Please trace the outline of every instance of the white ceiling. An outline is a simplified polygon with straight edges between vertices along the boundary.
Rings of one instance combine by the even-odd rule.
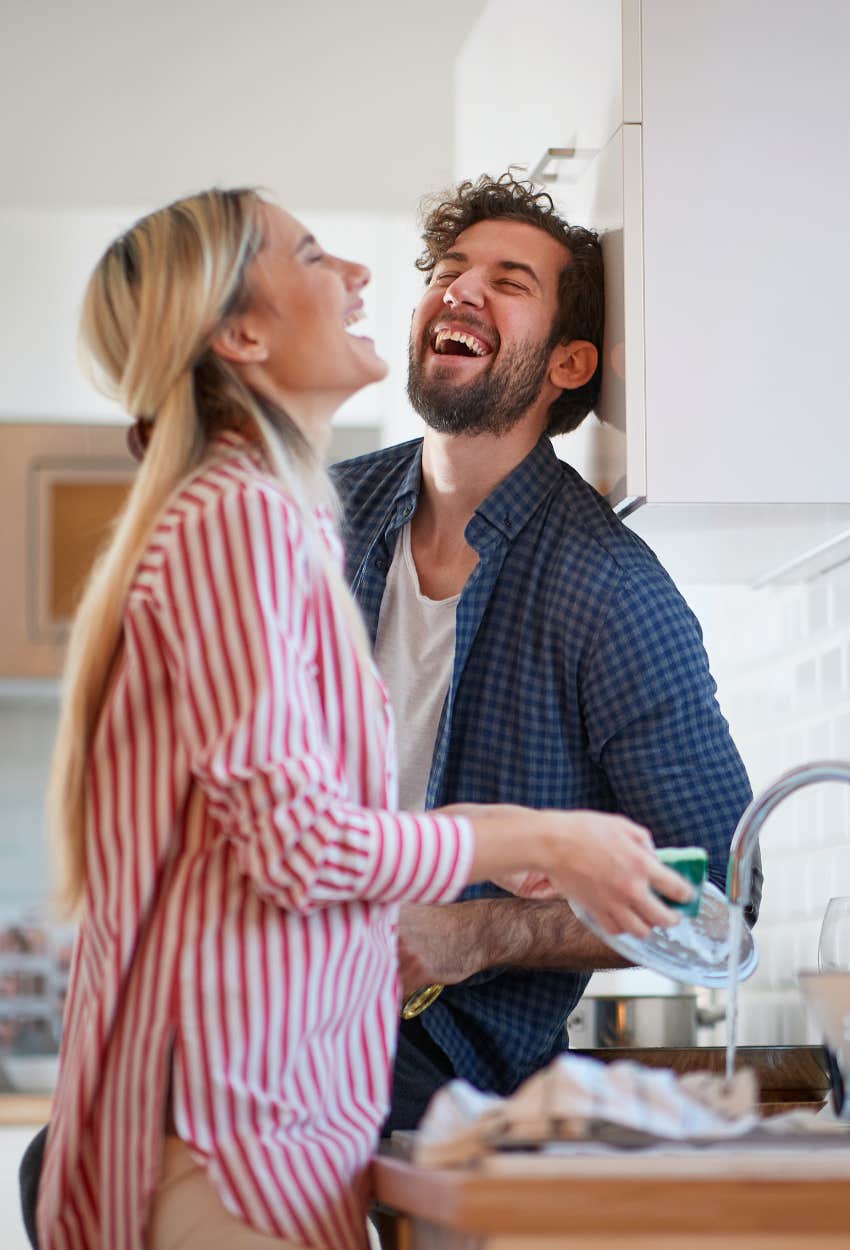
[[[424,192],[446,184],[452,176],[452,63],[458,48],[484,6],[484,0],[310,0],[0,0],[0,204],[8,206],[79,206],[159,203],[205,185],[263,184],[289,204],[329,210],[408,212]]]

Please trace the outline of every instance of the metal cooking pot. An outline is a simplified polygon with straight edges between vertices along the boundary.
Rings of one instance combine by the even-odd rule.
[[[726,1013],[722,1010],[711,1011],[698,1007],[696,994],[679,994],[666,996],[604,996],[584,998],[572,1012],[567,1022],[570,1047],[574,1049],[659,1046],[665,1048],[697,1045],[697,1028],[716,1024]]]

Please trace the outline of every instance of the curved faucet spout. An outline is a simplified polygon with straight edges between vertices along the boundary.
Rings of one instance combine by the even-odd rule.
[[[816,761],[808,764],[797,766],[783,774],[760,794],[753,799],[740,818],[731,843],[727,875],[727,895],[730,901],[745,906],[749,902],[750,886],[749,865],[764,821],[780,802],[802,787],[818,782],[839,781],[850,783],[850,763],[843,761]]]

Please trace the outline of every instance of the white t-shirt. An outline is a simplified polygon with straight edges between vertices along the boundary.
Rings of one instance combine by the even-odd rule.
[[[411,549],[410,523],[401,529],[397,538],[380,611],[376,642],[377,665],[388,689],[395,715],[399,750],[399,805],[401,810],[423,810],[435,741],[443,704],[450,684],[455,651],[456,607],[460,594],[441,600],[433,600],[422,595]]]

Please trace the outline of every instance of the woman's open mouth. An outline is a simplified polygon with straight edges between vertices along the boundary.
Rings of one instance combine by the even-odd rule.
[[[366,318],[362,306],[349,312],[344,318],[343,325],[346,332],[351,333],[353,327]],[[364,336],[355,334],[351,337],[366,337]]]

